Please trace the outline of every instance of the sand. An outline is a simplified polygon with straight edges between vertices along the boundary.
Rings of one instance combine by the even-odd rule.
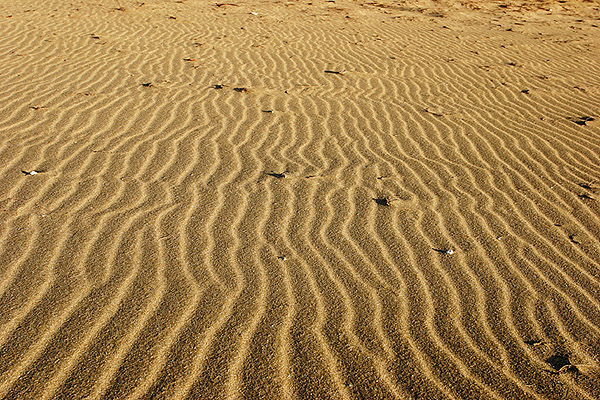
[[[600,399],[600,4],[592,1],[281,1],[233,0],[225,5],[207,1],[7,0],[0,2],[0,399]]]

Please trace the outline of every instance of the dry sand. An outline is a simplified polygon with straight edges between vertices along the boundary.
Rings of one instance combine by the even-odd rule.
[[[472,1],[236,1],[226,4],[195,0],[138,2],[99,0],[2,0],[0,8],[0,399],[599,399],[600,393],[600,17],[598,1]]]

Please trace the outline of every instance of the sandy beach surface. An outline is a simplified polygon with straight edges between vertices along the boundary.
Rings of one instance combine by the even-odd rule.
[[[600,10],[599,1],[441,1],[337,0],[333,1],[181,0],[3,0],[0,4],[0,399],[600,399]]]

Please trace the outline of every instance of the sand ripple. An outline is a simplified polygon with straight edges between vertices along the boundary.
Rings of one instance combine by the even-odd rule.
[[[245,2],[230,4],[190,1],[122,1],[124,12],[108,1],[52,2],[5,1],[0,11],[0,399],[114,398],[231,399],[595,399],[600,397],[600,39],[596,5],[565,2],[450,3],[421,1],[393,2]]]

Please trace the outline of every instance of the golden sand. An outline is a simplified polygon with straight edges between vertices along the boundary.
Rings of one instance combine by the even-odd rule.
[[[598,1],[283,1],[119,0],[5,0],[0,3],[0,399],[599,399],[600,393],[600,14]]]

